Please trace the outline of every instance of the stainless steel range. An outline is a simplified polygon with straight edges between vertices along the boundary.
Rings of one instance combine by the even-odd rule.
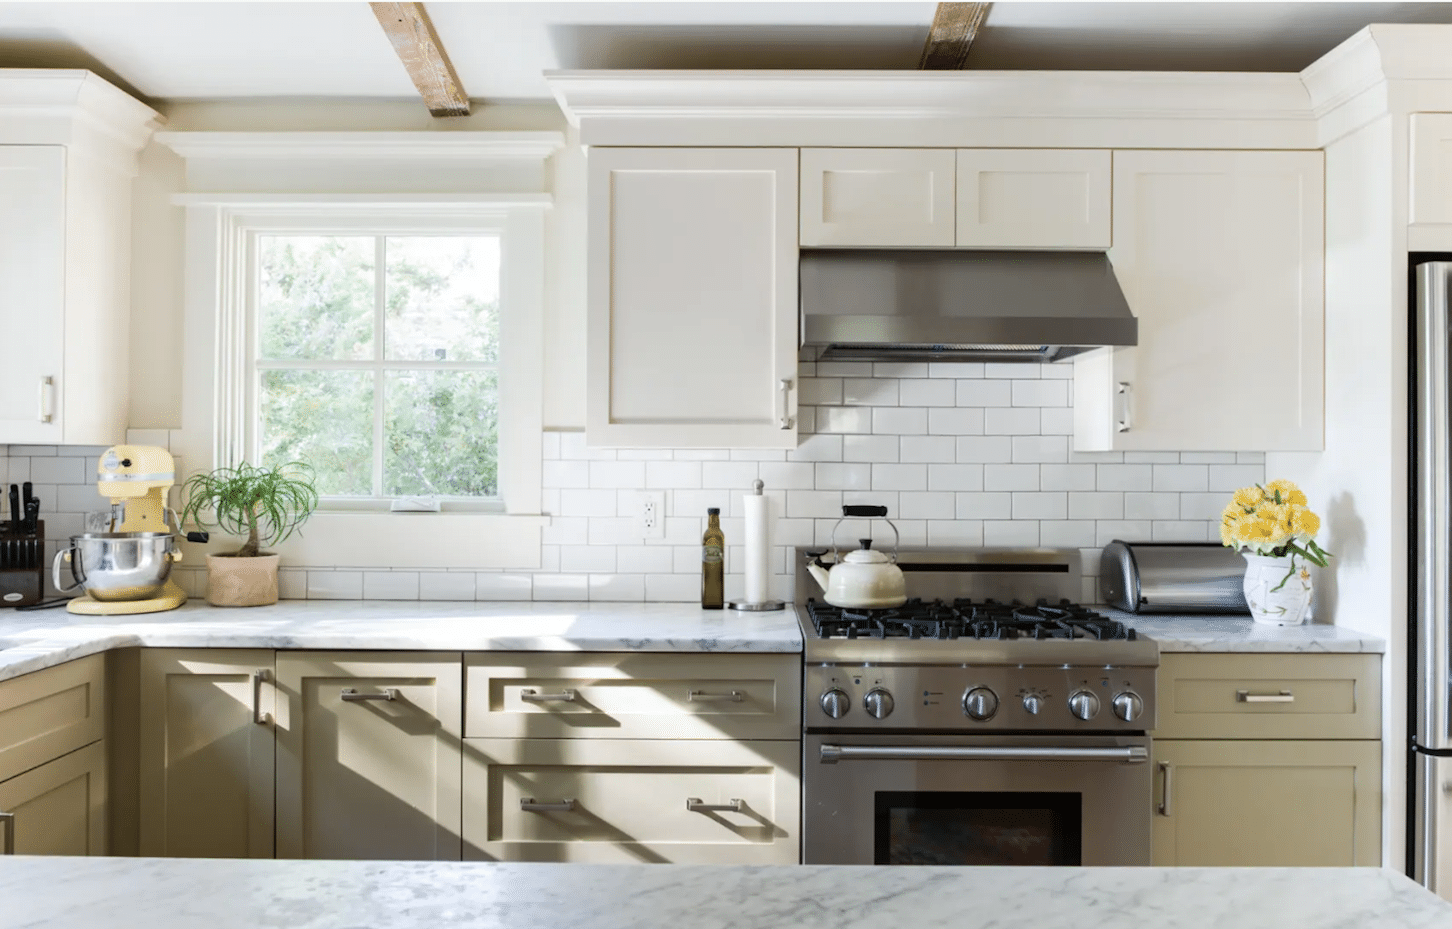
[[[1158,644],[1111,619],[1070,602],[1081,588],[1078,550],[907,551],[900,554],[909,602],[895,609],[855,610],[827,606],[806,567],[818,553],[798,548],[797,606],[804,637],[804,862],[810,864],[1149,865],[1152,781],[1148,731],[1154,728]]]

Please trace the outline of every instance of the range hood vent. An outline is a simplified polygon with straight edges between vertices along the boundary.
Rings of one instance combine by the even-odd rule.
[[[1103,252],[868,250],[826,249],[802,251],[800,265],[803,343],[816,360],[1055,362],[1101,346],[1136,345],[1137,324]]]

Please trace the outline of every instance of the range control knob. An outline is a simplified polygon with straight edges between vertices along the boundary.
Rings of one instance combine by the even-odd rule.
[[[820,704],[824,713],[831,718],[838,719],[844,716],[849,712],[851,705],[849,696],[843,690],[832,688],[823,693],[820,699]]]
[[[966,715],[971,718],[978,721],[985,721],[991,719],[995,714],[999,706],[999,701],[997,696],[990,688],[979,686],[968,690],[963,697],[963,708]]]
[[[1112,705],[1115,716],[1126,722],[1132,722],[1142,715],[1144,708],[1143,699],[1136,693],[1132,691],[1126,691],[1115,695],[1112,701]]]
[[[1041,698],[1036,694],[1028,694],[1024,696],[1022,701],[1024,710],[1031,715],[1037,715],[1041,707]]]
[[[1069,709],[1073,716],[1083,721],[1091,720],[1096,716],[1102,706],[1096,695],[1089,691],[1081,690],[1071,695],[1069,699]]]
[[[879,688],[875,688],[867,693],[864,697],[864,708],[868,714],[877,719],[883,719],[892,713],[894,706],[894,700],[889,692]]]

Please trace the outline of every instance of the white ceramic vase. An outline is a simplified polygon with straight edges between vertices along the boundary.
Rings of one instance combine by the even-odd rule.
[[[1272,557],[1243,552],[1247,565],[1242,586],[1245,598],[1255,622],[1277,625],[1300,625],[1306,620],[1312,597],[1312,585],[1308,566],[1291,555]]]

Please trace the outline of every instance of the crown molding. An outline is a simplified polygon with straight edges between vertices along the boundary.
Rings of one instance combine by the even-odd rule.
[[[543,161],[565,146],[564,134],[550,131],[506,132],[446,131],[357,132],[256,132],[184,131],[156,133],[155,140],[186,159],[264,160],[402,160]]]
[[[429,194],[425,193],[313,193],[187,192],[172,195],[171,204],[182,206],[247,208],[275,212],[306,211],[324,205],[331,210],[354,209],[361,211],[400,210],[415,210],[469,212],[520,208],[551,209],[554,197],[546,193],[494,194],[448,193]]]
[[[159,113],[90,71],[58,69],[0,69],[0,144],[54,144],[70,146],[79,154],[112,163],[116,168],[134,176],[137,170],[137,155],[165,120]]]

